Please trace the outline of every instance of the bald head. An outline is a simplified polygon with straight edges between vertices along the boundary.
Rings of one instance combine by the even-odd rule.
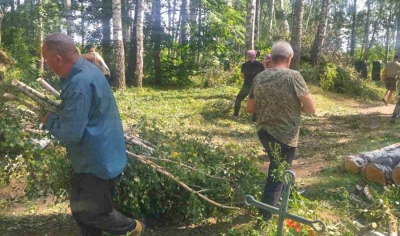
[[[46,47],[46,50],[51,53],[65,57],[75,53],[77,50],[75,45],[71,38],[67,35],[62,33],[54,33],[47,35],[43,42],[43,43]]]

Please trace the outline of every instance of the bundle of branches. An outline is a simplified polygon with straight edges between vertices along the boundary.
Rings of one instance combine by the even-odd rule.
[[[392,181],[396,184],[400,184],[400,144],[395,144],[384,148],[370,152],[358,154],[347,157],[345,161],[345,166],[346,170],[354,173],[358,173],[363,172],[366,179],[372,182],[382,184],[384,185],[391,181]]]
[[[164,176],[173,181],[183,189],[212,205],[219,208],[234,210],[239,210],[240,208],[219,203],[202,194],[208,190],[197,186],[195,190],[193,185],[186,184],[178,177],[169,172],[165,167],[158,164],[155,161],[173,164],[178,166],[181,169],[187,169],[191,173],[195,173],[203,175],[206,178],[211,178],[226,182],[230,180],[219,176],[215,176],[183,163],[177,161],[173,161],[172,158],[160,158],[149,155],[151,155],[158,152],[156,146],[151,143],[132,134],[125,134],[125,140],[128,145],[127,155],[145,165]],[[29,109],[33,112],[39,114],[42,108],[53,112],[57,112],[57,107],[59,106],[59,102],[53,100],[49,97],[41,93],[21,82],[17,80],[13,80],[12,84],[30,98],[36,102],[38,106],[26,102],[17,97],[8,94],[4,95],[7,98],[18,102]],[[45,89],[51,92],[55,97],[60,96],[48,85],[43,85],[44,80],[39,78],[39,81]],[[133,150],[135,149],[130,147],[138,147],[145,150],[145,155],[139,155],[129,150]],[[165,152],[163,155],[167,155]]]

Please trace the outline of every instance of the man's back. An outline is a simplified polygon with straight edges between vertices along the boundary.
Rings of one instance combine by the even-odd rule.
[[[260,62],[256,60],[252,61],[250,60],[242,64],[241,73],[243,73],[245,76],[244,85],[250,87],[253,81],[253,80],[257,74],[264,70],[264,67],[261,62]]]
[[[126,157],[123,130],[117,106],[112,91],[109,86],[107,81],[95,65],[83,59],[78,59],[71,71],[67,79],[63,79],[61,86],[61,95],[62,103],[60,107],[59,116],[53,115],[49,116],[46,125],[51,134],[67,145],[68,156],[71,160],[73,168],[76,173],[91,173],[102,179],[110,179],[115,177],[121,173],[126,164]]]
[[[388,62],[386,66],[386,77],[396,78],[400,70],[400,63],[396,61],[390,61],[392,62]]]
[[[278,140],[290,146],[297,147],[298,133],[300,125],[301,105],[299,98],[300,97],[310,94],[304,80],[299,72],[284,68],[270,68],[258,74],[254,80],[251,92],[250,93],[256,102],[256,108],[258,119],[258,128],[264,129]]]

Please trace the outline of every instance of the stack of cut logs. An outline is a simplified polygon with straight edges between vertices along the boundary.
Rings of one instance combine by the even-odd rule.
[[[363,173],[368,181],[385,185],[388,183],[392,182],[397,185],[400,185],[400,143],[399,143],[381,149],[365,153],[350,156],[346,158],[345,163],[345,168],[349,171],[355,173]]]
[[[158,172],[171,179],[186,190],[213,205],[221,208],[233,210],[240,210],[240,208],[221,204],[210,199],[201,193],[205,191],[203,188],[197,191],[193,189],[166,170],[166,168],[152,161],[157,161],[170,163],[178,165],[191,171],[199,172],[207,177],[229,182],[229,179],[217,176],[215,176],[205,173],[198,169],[178,162],[173,161],[168,158],[159,158],[146,155],[138,155],[127,150],[127,156],[134,158],[143,164],[150,166]],[[24,100],[18,96],[12,94],[6,93],[1,97],[10,101],[15,101],[29,109],[32,113],[42,115],[41,112],[42,109],[56,113],[60,103],[51,99],[51,98],[32,88],[20,81],[14,79],[11,84],[35,102],[38,106]],[[125,140],[128,145],[135,146],[139,146],[148,152],[148,154],[153,154],[156,146],[151,143],[136,136],[125,134]],[[36,80],[41,86],[53,96],[58,99],[60,98],[60,93],[51,86],[43,79],[40,78]]]

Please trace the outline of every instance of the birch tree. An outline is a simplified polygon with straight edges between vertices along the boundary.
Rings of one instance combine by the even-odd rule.
[[[246,52],[248,50],[254,49],[254,37],[255,17],[255,8],[256,0],[248,0],[247,5],[247,10],[246,25],[245,48]]]
[[[143,33],[144,11],[144,0],[137,0],[136,11],[137,9],[136,34],[136,67],[134,81],[134,87],[138,87],[141,88],[142,86],[143,74],[143,40],[144,38]]]
[[[73,15],[71,8],[71,0],[64,0],[64,6],[65,14],[67,29],[67,35],[72,38],[73,41],[74,39],[74,35],[75,31]]]
[[[122,31],[121,8],[121,0],[112,0],[112,7],[113,29],[113,37],[114,47],[115,67],[114,84],[117,89],[124,89],[126,84],[125,81],[125,60],[123,40]]]
[[[357,7],[357,0],[354,0],[352,10],[352,22],[351,33],[350,50],[350,56],[353,60],[355,55],[355,50],[356,32],[356,25]]]
[[[323,0],[322,3],[321,11],[320,16],[320,20],[317,32],[314,41],[311,51],[311,61],[313,66],[318,65],[322,46],[325,38],[325,34],[327,26],[328,20],[329,8],[330,0]]]
[[[300,66],[300,56],[302,28],[303,10],[303,0],[296,0],[294,1],[293,12],[293,22],[291,38],[291,45],[293,49],[294,53],[290,67],[291,69],[295,70],[299,70]]]

